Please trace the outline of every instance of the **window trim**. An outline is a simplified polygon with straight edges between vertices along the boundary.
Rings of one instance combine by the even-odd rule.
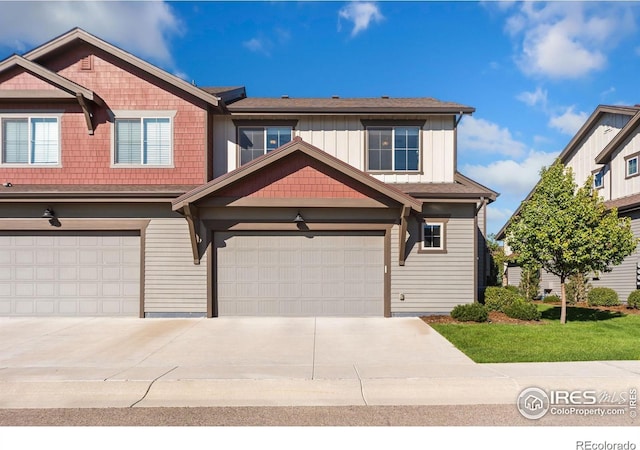
[[[423,175],[423,138],[424,126],[426,123],[426,119],[422,120],[391,120],[369,119],[361,119],[361,123],[364,128],[364,172],[374,175],[401,174]],[[394,144],[392,148],[392,161],[395,166],[395,128],[399,127],[418,127],[418,168],[415,170],[369,170],[369,135],[368,131],[371,129],[379,129],[390,128],[392,129]]]
[[[624,158],[625,162],[625,179],[627,179],[635,177],[639,175],[640,175],[640,152],[636,152],[636,153],[629,155]],[[632,174],[629,174],[629,162],[634,159],[636,160],[636,172]]]
[[[593,188],[597,190],[603,189],[604,187],[604,183],[605,167],[601,167],[603,168],[593,170],[592,173],[593,177]],[[596,186],[596,177],[600,172],[602,175],[601,181],[601,185],[600,186]]]
[[[298,120],[296,119],[288,120],[266,119],[257,120],[245,119],[233,119],[232,122],[234,123],[236,131],[236,168],[241,167],[241,153],[242,149],[240,145],[240,128],[264,128],[266,133],[266,128],[273,127],[291,127],[291,141],[295,137],[295,133]],[[265,147],[265,152],[263,155],[267,153]]]
[[[24,112],[0,112],[0,167],[15,168],[62,168],[62,112],[48,112],[26,111]],[[57,163],[9,163],[4,161],[5,154],[3,144],[4,139],[2,122],[6,119],[27,119],[28,127],[28,158],[31,159],[31,130],[31,119],[49,119],[56,118],[58,130],[57,157]]]
[[[111,145],[110,168],[115,169],[147,169],[151,168],[162,169],[170,169],[175,168],[175,139],[174,135],[175,129],[175,122],[176,110],[114,110],[110,118],[112,124],[111,131]],[[141,123],[141,134],[143,131],[142,123],[144,119],[169,119],[170,133],[170,147],[169,164],[147,164],[141,163],[137,164],[121,163],[116,163],[116,119],[129,120],[139,119]],[[143,149],[141,142],[141,156]]]
[[[418,253],[423,254],[423,253],[436,254],[447,254],[447,226],[449,219],[441,217],[425,217],[419,222],[420,230],[420,243]],[[441,228],[441,247],[424,247],[424,225],[439,225]]]

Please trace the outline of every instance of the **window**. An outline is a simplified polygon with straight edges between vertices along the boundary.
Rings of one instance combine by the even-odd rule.
[[[419,132],[420,128],[416,126],[398,126],[396,127],[371,127],[367,128],[367,158],[369,171],[419,171],[419,166],[420,145]]]
[[[172,122],[170,117],[145,117],[141,118],[115,118],[115,146],[114,163],[122,165],[172,165]]]
[[[12,116],[2,118],[2,138],[1,142],[2,152],[2,164],[44,165],[55,165],[59,163],[60,143],[59,119],[55,117],[26,117]]]
[[[639,171],[638,164],[638,156],[637,154],[626,158],[626,177],[630,177],[638,175]]]
[[[604,185],[604,169],[601,169],[597,171],[592,172],[594,177],[593,179],[594,187],[595,189],[599,189],[603,187]]]
[[[269,126],[265,127],[238,127],[238,136],[240,151],[240,164],[243,165],[291,141],[292,131],[292,127],[288,126]]]
[[[445,226],[446,222],[443,220],[426,219],[422,224],[421,239],[422,237],[421,250],[428,251],[446,251],[445,240]]]

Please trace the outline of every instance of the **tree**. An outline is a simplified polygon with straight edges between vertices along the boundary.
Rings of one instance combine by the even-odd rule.
[[[540,283],[540,271],[538,267],[534,266],[527,266],[522,267],[521,277],[519,285],[519,288],[524,298],[528,301],[535,299],[538,296]]]
[[[490,262],[489,273],[487,281],[487,286],[502,286],[504,275],[504,265],[511,260],[509,256],[505,255],[504,249],[496,239],[494,234],[489,234],[489,235],[486,241],[487,248],[490,256]]]
[[[559,277],[561,285],[561,323],[566,323],[566,301],[565,282],[569,276],[583,273],[611,271],[611,267],[619,264],[636,249],[638,241],[632,234],[629,217],[619,218],[615,208],[608,211],[602,199],[592,187],[592,176],[580,188],[576,185],[571,169],[556,161],[552,166],[542,169],[540,182],[534,190],[529,200],[523,202],[521,209],[514,217],[506,230],[507,242],[517,256],[519,265],[528,266],[537,266]]]

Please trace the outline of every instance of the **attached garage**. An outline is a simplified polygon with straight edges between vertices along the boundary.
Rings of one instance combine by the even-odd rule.
[[[0,231],[0,316],[129,316],[138,317],[140,309],[140,231],[135,231],[59,231]]]
[[[217,304],[218,316],[384,316],[385,269],[384,233],[380,232],[298,232],[216,232],[214,236],[215,248],[215,280]]]

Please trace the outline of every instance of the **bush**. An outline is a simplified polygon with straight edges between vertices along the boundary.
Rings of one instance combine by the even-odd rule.
[[[520,295],[515,287],[487,287],[485,291],[485,305],[489,311],[503,311],[504,307],[516,301],[525,301]]]
[[[523,301],[517,301],[510,304],[505,307],[503,312],[509,317],[521,320],[525,320],[529,321],[536,320],[534,321],[540,320],[542,314],[538,310],[534,304]]]
[[[565,285],[566,293],[566,298],[567,304],[573,304],[585,302],[587,301],[588,293],[592,286],[588,281],[586,274],[576,274],[576,275],[569,276]]]
[[[633,309],[640,309],[640,290],[634,290],[636,291],[632,291],[628,297],[627,302],[627,307]]]
[[[538,296],[540,285],[540,270],[536,268],[524,267],[522,269],[520,282],[519,286],[519,290],[522,296],[528,301],[534,300]]]
[[[486,322],[488,318],[488,312],[486,307],[478,303],[469,303],[471,304],[466,304],[456,305],[451,312],[451,317],[459,321],[463,321],[464,322],[469,321],[482,322]]]
[[[561,302],[561,298],[559,296],[555,295],[548,295],[543,298],[543,303],[557,303]]]
[[[587,302],[589,306],[616,306],[620,304],[617,293],[613,289],[604,287],[598,287],[590,290],[587,297]]]

